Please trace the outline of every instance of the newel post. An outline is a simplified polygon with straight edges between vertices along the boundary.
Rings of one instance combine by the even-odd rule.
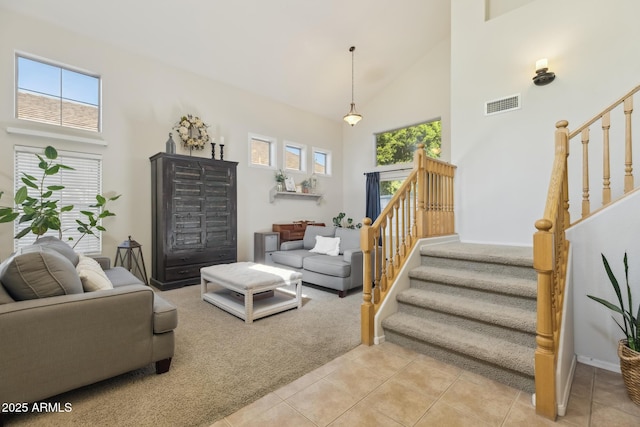
[[[556,358],[553,337],[552,302],[554,237],[551,231],[552,223],[549,219],[540,219],[535,224],[538,231],[534,234],[533,243],[533,265],[537,273],[537,335],[536,339],[537,347],[535,353],[535,381],[536,413],[553,420],[557,418],[555,371],[555,362]]]
[[[374,329],[374,306],[372,300],[372,286],[373,280],[372,275],[373,269],[371,256],[373,247],[373,235],[371,226],[372,222],[370,218],[364,218],[362,227],[360,233],[360,245],[363,252],[363,302],[361,306],[361,340],[362,344],[373,345]]]
[[[424,150],[425,144],[418,144],[414,154],[414,168],[418,169],[417,182],[417,210],[416,214],[417,232],[417,239],[422,238],[427,236],[427,225],[426,202],[426,195],[427,191],[426,186],[426,156]]]

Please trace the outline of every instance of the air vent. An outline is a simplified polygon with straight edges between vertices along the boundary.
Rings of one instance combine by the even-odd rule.
[[[485,115],[490,115],[516,110],[521,108],[520,94],[514,95],[491,101],[487,101],[485,104]]]

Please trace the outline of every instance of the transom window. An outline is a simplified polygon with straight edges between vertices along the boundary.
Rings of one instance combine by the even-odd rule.
[[[261,135],[249,134],[249,164],[253,166],[264,167],[275,169],[276,167],[276,143],[275,139]]]
[[[56,162],[73,168],[74,170],[61,169],[57,174],[46,177],[46,185],[61,185],[66,187],[58,192],[59,200],[58,206],[74,205],[73,211],[60,213],[61,222],[62,238],[75,248],[77,252],[85,254],[101,254],[101,232],[96,230],[96,236],[87,235],[80,240],[81,234],[77,229],[76,218],[86,222],[86,217],[79,212],[84,211],[92,211],[98,216],[98,208],[89,207],[97,202],[95,196],[102,193],[102,156],[98,155],[83,153],[58,151]],[[43,155],[43,149],[23,146],[15,146],[14,194],[25,184],[21,181],[24,173],[37,177],[42,176],[42,171],[38,166],[39,160],[36,154]],[[35,234],[30,233],[13,242],[15,250],[32,244],[36,238]],[[14,235],[18,234],[25,227],[27,223],[20,224],[14,220]],[[50,229],[45,235],[59,237],[59,231]],[[37,197],[37,190],[28,187],[29,196]]]
[[[17,54],[16,59],[16,118],[64,127],[87,130],[96,132],[100,132],[101,103],[100,96],[101,78],[97,75],[80,71],[67,67]]]
[[[306,151],[305,146],[289,142],[285,142],[284,147],[284,166],[286,170],[303,172],[306,171]]]
[[[320,175],[331,175],[331,153],[330,151],[317,148],[313,148],[313,173]]]

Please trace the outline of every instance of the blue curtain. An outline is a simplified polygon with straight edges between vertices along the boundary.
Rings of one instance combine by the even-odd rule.
[[[381,211],[380,198],[380,176],[379,172],[371,172],[366,174],[366,217],[370,218],[374,223]]]

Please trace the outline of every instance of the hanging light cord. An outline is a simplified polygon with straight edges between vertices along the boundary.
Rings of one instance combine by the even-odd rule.
[[[352,54],[352,101],[351,99],[352,105],[354,102],[354,54],[355,46],[351,46],[349,50]]]

